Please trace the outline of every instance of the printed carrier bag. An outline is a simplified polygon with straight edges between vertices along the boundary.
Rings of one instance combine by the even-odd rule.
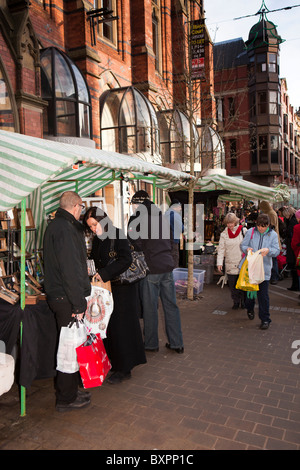
[[[113,299],[110,282],[104,283],[100,281],[94,281],[94,277],[91,284],[91,292],[90,296],[86,298],[87,302],[87,308],[85,313],[84,322],[86,326],[88,334],[92,333],[95,334],[99,334],[102,339],[106,338],[106,332],[110,317],[112,313],[113,309]]]

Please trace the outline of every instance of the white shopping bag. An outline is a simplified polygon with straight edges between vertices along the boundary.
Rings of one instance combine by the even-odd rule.
[[[90,296],[86,298],[87,302],[87,307],[84,318],[84,322],[86,326],[88,334],[92,333],[96,334],[100,334],[101,339],[106,338],[106,332],[107,328],[113,309],[114,304],[112,294],[108,287],[106,288],[104,283],[96,282],[91,284],[91,292]]]
[[[75,320],[77,321],[72,322],[66,327],[62,327],[60,333],[58,350],[57,355],[57,365],[56,369],[61,372],[68,373],[74,373],[79,370],[79,366],[77,361],[77,357],[76,348],[85,342],[87,338],[87,334],[86,327],[83,321],[79,321]]]
[[[249,251],[247,257],[248,262],[248,266],[249,282],[252,284],[258,284],[262,283],[265,279],[263,257],[260,251],[262,250],[259,250],[255,252]]]

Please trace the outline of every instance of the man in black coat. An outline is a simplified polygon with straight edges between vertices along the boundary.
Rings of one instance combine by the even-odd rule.
[[[143,251],[150,271],[147,277],[140,282],[140,289],[142,305],[144,326],[144,336],[145,350],[154,351],[158,351],[159,347],[158,330],[158,306],[159,298],[161,299],[164,313],[166,332],[168,340],[166,347],[180,353],[184,353],[183,341],[181,327],[180,312],[176,302],[176,293],[173,275],[174,261],[172,255],[172,250],[170,229],[170,225],[158,207],[149,199],[149,195],[146,191],[140,190],[133,195],[131,203],[138,206],[134,214],[130,219],[128,226],[128,237],[137,249]]]
[[[86,261],[87,257],[83,227],[79,220],[83,205],[80,197],[76,192],[68,191],[61,195],[59,208],[56,213],[54,220],[50,222],[46,230],[44,238],[44,285],[48,303],[50,308],[55,314],[59,332],[61,328],[67,326],[74,318],[82,319],[87,306],[86,297],[89,296],[91,290]],[[90,393],[79,390],[80,377],[78,372],[71,374],[57,371],[56,384],[56,411],[63,411],[82,408],[90,404]]]

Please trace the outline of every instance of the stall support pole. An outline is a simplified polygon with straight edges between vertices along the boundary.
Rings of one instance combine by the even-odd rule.
[[[26,242],[26,199],[23,199],[21,203],[21,256],[20,279],[20,306],[23,311],[25,307],[25,264]],[[26,388],[21,385],[20,390],[21,413],[21,417],[26,416]],[[23,323],[21,320],[20,329],[20,339],[21,355],[22,353],[22,345],[23,327]]]

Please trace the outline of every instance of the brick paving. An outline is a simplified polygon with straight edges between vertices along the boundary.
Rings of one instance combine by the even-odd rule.
[[[181,298],[177,300],[181,310],[185,352],[182,356],[166,349],[162,313],[160,317],[160,350],[156,353],[147,353],[148,363],[134,369],[131,380],[114,386],[104,382],[103,387],[92,389],[92,404],[84,410],[59,413],[54,410],[53,379],[35,381],[27,394],[25,417],[21,417],[17,386],[0,397],[0,449],[5,450],[134,450],[182,451],[191,450],[300,450],[300,395],[299,378],[300,364],[292,364],[292,353],[300,360],[300,356],[292,346],[293,341],[300,340],[300,309],[298,293],[285,290],[291,283],[290,279],[284,279],[270,289],[272,325],[267,331],[260,330],[257,315],[253,321],[248,320],[245,310],[232,310],[230,296],[226,286],[222,288],[215,283],[205,286],[199,298],[192,302]]]

